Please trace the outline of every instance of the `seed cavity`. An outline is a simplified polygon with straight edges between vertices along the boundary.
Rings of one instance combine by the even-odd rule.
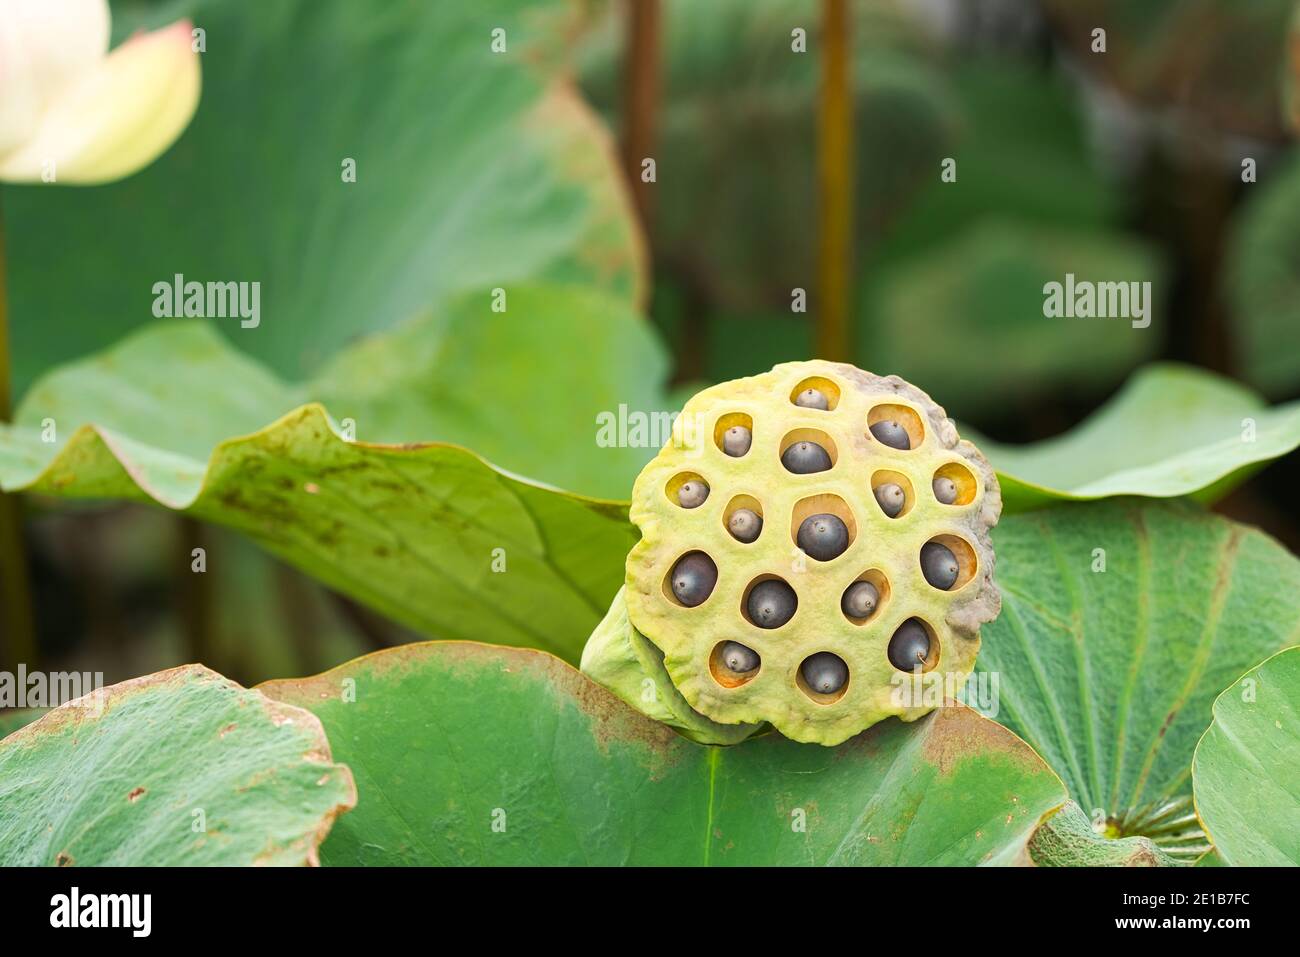
[[[751,543],[756,540],[761,532],[763,521],[753,510],[741,508],[734,511],[728,520],[728,529],[734,538],[743,543]]]
[[[727,456],[737,458],[745,456],[752,446],[753,424],[752,417],[746,413],[734,412],[720,416],[714,427],[714,440],[717,447]]]
[[[710,490],[708,485],[701,480],[685,482],[678,490],[678,502],[684,508],[691,509],[699,507],[707,500]]]
[[[767,577],[752,584],[747,591],[744,601],[744,609],[747,619],[759,628],[768,629],[778,628],[789,622],[796,612],[798,604],[797,595],[789,584],[779,578]]]
[[[842,596],[841,609],[845,616],[851,619],[865,619],[870,617],[878,606],[880,597],[878,588],[869,581],[860,580],[851,584]]]
[[[752,432],[743,426],[733,426],[724,433],[723,450],[730,457],[742,457],[749,451],[752,444]]]
[[[673,476],[665,486],[665,493],[669,501],[679,507],[690,509],[697,508],[707,500],[710,490],[709,483],[700,474],[693,472],[681,472]]]
[[[960,570],[960,566],[954,553],[946,546],[940,542],[931,539],[923,545],[920,552],[920,563],[923,575],[929,584],[942,590],[949,590],[957,580]]]
[[[668,582],[671,593],[678,603],[689,608],[695,607],[703,603],[712,593],[717,583],[718,573],[716,564],[705,552],[695,551],[686,554],[676,562],[670,573]]]
[[[829,561],[844,553],[849,543],[849,534],[847,526],[838,516],[828,513],[821,513],[805,518],[798,528],[796,543],[809,557],[819,561]]]
[[[924,441],[925,431],[920,415],[914,410],[907,406],[899,404],[882,404],[872,408],[868,414],[868,429],[877,442],[894,449],[905,451],[918,448]]]
[[[974,501],[978,491],[978,485],[972,472],[963,464],[956,462],[950,462],[938,468],[935,473],[932,486],[937,501],[946,505],[965,506]]]
[[[837,449],[831,437],[822,430],[803,428],[790,431],[781,441],[781,461],[786,470],[795,474],[811,474],[829,470],[837,459]]]
[[[837,407],[840,397],[840,387],[832,380],[818,375],[803,380],[795,386],[790,395],[791,402],[796,406],[824,411],[832,411]]]
[[[800,666],[797,683],[799,687],[815,701],[821,704],[830,704],[842,697],[847,688],[849,673],[848,667],[842,658],[830,652],[818,652],[805,659]]]
[[[748,544],[757,540],[763,528],[763,514],[762,507],[758,500],[752,496],[743,494],[732,497],[724,513],[724,523],[729,534],[737,541]]]
[[[974,578],[978,568],[978,559],[974,548],[958,535],[944,534],[935,536],[922,546],[919,558],[921,569],[926,581],[934,587],[947,591],[953,591],[964,586]]]
[[[928,670],[937,660],[937,656],[931,656],[932,642],[930,632],[922,621],[916,618],[909,618],[901,624],[890,639],[887,652],[891,665],[901,671],[910,672],[917,668]]]
[[[885,516],[892,519],[904,517],[913,507],[915,500],[910,480],[900,472],[889,470],[879,470],[872,475],[871,483],[874,498]]]
[[[736,688],[748,683],[756,677],[761,666],[761,657],[756,651],[741,643],[728,640],[715,645],[709,657],[709,670],[716,683],[726,688]]]
[[[895,483],[886,483],[874,489],[874,494],[883,512],[890,518],[897,517],[901,512],[905,504],[905,495],[901,486]]]

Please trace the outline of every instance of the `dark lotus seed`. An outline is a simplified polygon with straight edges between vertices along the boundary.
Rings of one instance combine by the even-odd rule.
[[[957,579],[960,569],[959,564],[953,552],[938,541],[930,541],[921,546],[920,561],[924,577],[932,586],[945,590],[950,589]]]
[[[799,393],[795,399],[795,404],[800,407],[816,409],[825,411],[829,409],[829,401],[825,394],[814,388],[808,388]]]
[[[716,566],[710,557],[701,552],[692,552],[682,557],[674,566],[671,577],[671,585],[674,595],[684,606],[691,607],[698,606],[708,598],[716,585],[718,574]]]
[[[900,485],[893,483],[886,483],[875,488],[874,494],[883,512],[890,518],[897,517],[904,507],[905,501],[905,494]]]
[[[879,594],[877,588],[869,581],[858,581],[851,584],[842,597],[841,607],[844,614],[848,617],[856,619],[868,618],[874,612],[879,600]]]
[[[916,619],[908,619],[895,632],[890,641],[888,648],[888,656],[892,665],[899,670],[910,672],[917,666],[924,666],[930,653],[930,640],[928,632]]]
[[[901,424],[893,420],[884,420],[873,425],[869,428],[873,436],[884,445],[901,450],[907,450],[911,449],[910,437]]]
[[[820,652],[811,656],[802,663],[801,672],[805,682],[812,691],[822,694],[833,694],[841,689],[848,679],[848,667],[842,659],[830,652]]]
[[[808,555],[818,561],[829,561],[839,556],[847,549],[849,542],[848,530],[844,522],[835,514],[817,514],[807,518],[800,524],[796,538],[797,545]]]
[[[728,521],[728,528],[733,537],[742,542],[749,543],[756,540],[762,528],[763,520],[755,511],[749,509],[741,508],[732,513]]]
[[[813,442],[804,441],[791,444],[781,456],[781,461],[787,470],[796,474],[809,474],[829,470],[832,465],[831,458],[823,447]]]
[[[723,438],[723,450],[730,457],[743,457],[749,450],[752,443],[752,434],[750,429],[743,426],[733,426],[725,431]]]
[[[690,480],[681,485],[678,491],[678,501],[681,506],[688,509],[693,509],[703,504],[708,497],[710,490],[708,485],[702,481],[696,480]]]
[[[722,660],[727,669],[736,674],[744,674],[753,671],[759,667],[760,657],[756,652],[744,645],[733,641],[727,641],[723,647],[721,655]]]
[[[767,629],[777,628],[787,623],[793,616],[797,607],[797,597],[793,589],[785,582],[778,579],[769,579],[759,583],[751,589],[747,602],[747,609],[750,620],[759,627]]]
[[[956,485],[951,479],[944,477],[936,477],[932,483],[933,492],[937,500],[942,504],[950,505],[954,503],[957,497],[957,490]]]

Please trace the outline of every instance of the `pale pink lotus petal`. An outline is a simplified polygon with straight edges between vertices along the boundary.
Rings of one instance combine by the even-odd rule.
[[[95,69],[72,84],[47,106],[31,139],[0,158],[0,180],[19,182],[50,181],[50,170],[56,183],[100,184],[127,176],[153,161],[179,137],[196,111],[201,83],[198,55],[193,49],[191,22],[181,21],[166,28],[134,36],[109,54]]]
[[[0,155],[12,149],[32,135],[46,106],[81,77],[94,70],[108,51],[110,32],[109,0],[0,0]]]

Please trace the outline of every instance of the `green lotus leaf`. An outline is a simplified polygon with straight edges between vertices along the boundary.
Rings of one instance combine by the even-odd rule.
[[[257,365],[227,347],[207,326],[178,322],[140,334],[104,356],[57,371],[29,394],[13,427],[0,427],[0,483],[5,488],[74,499],[123,499],[155,504],[240,530],[273,553],[335,588],[426,634],[453,638],[473,635],[498,643],[543,647],[574,661],[621,584],[623,561],[636,537],[623,505],[570,495],[503,473],[461,447],[443,444],[391,446],[347,441],[320,405],[302,405],[272,423],[274,403],[293,403],[293,394]],[[52,422],[55,442],[43,441]]]
[[[634,710],[603,688],[548,654],[469,643],[436,641],[377,652],[315,677],[262,684],[267,695],[311,709],[322,719],[338,757],[354,767],[360,790],[358,809],[341,820],[321,852],[328,864],[671,864],[1006,864],[1027,862],[1026,844],[1042,817],[1066,800],[1061,782],[1029,748],[999,725],[962,706],[944,707],[912,724],[886,720],[837,748],[801,745],[770,734],[727,748],[698,745]]]
[[[1168,854],[1147,837],[1110,838],[1098,831],[1081,807],[1071,800],[1042,824],[1032,837],[1029,847],[1031,858],[1037,866],[1116,866],[1135,867],[1172,866],[1182,862]]]
[[[1216,698],[1213,707],[1214,719],[1197,746],[1192,767],[1196,810],[1223,864],[1258,866],[1300,865],[1300,647],[1290,647],[1253,668]]]
[[[1193,861],[1209,847],[1191,806],[1191,764],[1196,742],[1210,722],[1213,696],[1252,663],[1295,642],[1300,612],[1300,561],[1268,536],[1186,504],[1119,498],[1105,502],[1068,505],[1005,518],[993,532],[997,563],[995,576],[1003,596],[1002,616],[984,627],[976,677],[995,689],[996,714],[981,703],[981,709],[1022,737],[1060,774],[1088,818],[1104,821],[1108,837],[1146,836],[1179,860]]]
[[[704,744],[728,745],[736,743],[758,732],[764,725],[743,724],[727,725],[715,722],[693,709],[673,682],[664,664],[664,653],[630,624],[623,588],[619,591],[606,614],[584,648],[581,660],[581,671],[609,690],[631,707],[655,720],[671,726],[692,740]]]
[[[460,293],[541,280],[589,284],[629,304],[642,295],[644,258],[609,136],[567,80],[565,58],[578,10],[563,0],[478,0],[470,4],[279,1],[271,12],[262,0],[197,0],[144,12],[129,7],[113,20],[119,36],[187,14],[205,31],[202,98],[193,122],[173,148],[140,174],[97,189],[4,187],[15,383],[19,392],[45,368],[111,345],[131,330],[153,322],[154,285],[180,274],[189,282],[260,282],[260,324],[243,329],[239,318],[209,319],[242,348],[284,376],[307,376],[358,334],[389,329],[448,304]],[[505,30],[506,50],[492,52],[493,29]],[[75,283],[66,278],[69,262],[78,264]],[[355,182],[347,181],[347,161],[355,161]]]
[[[1211,501],[1231,489],[1264,463],[1287,454],[1300,445],[1300,401],[1270,408],[1250,390],[1207,372],[1175,364],[1159,363],[1140,369],[1112,400],[1075,429],[1056,438],[1024,446],[1003,445],[977,436],[973,438],[998,471],[1006,512],[1018,511],[1050,504],[1059,499],[1083,500],[1125,495],[1139,495],[1163,498],[1189,495]]]
[[[31,723],[44,714],[46,709],[33,708],[31,709],[17,709],[0,711],[0,740],[8,735]]]
[[[356,803],[356,792],[350,769],[333,761],[321,723],[311,714],[243,688],[202,666],[189,665],[124,682],[57,708],[0,741],[0,866],[128,865],[133,866],[224,865],[297,865],[318,863],[317,849],[338,816]]]

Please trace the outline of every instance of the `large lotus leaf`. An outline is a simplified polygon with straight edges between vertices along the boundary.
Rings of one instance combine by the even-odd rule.
[[[341,820],[322,852],[330,864],[751,864],[962,864],[1027,862],[1026,842],[1042,817],[1066,799],[1060,782],[1033,752],[1005,729],[962,706],[942,708],[912,725],[888,720],[835,749],[797,744],[772,734],[726,748],[697,745],[628,707],[604,689],[550,655],[469,643],[413,644],[368,655],[317,677],[263,684],[266,694],[314,710],[325,724],[336,754],[354,768],[361,788],[358,809]]]
[[[1300,865],[1300,646],[1283,651],[1260,664],[1220,694],[1213,704],[1214,719],[1197,746],[1192,768],[1196,811],[1223,864],[1259,866]]]
[[[120,183],[90,189],[11,187],[4,188],[16,381],[19,391],[46,367],[107,346],[135,327],[153,321],[154,284],[181,274],[190,281],[260,282],[260,325],[245,330],[236,318],[214,320],[240,347],[284,374],[305,375],[357,334],[388,328],[437,308],[459,292],[542,278],[597,284],[629,302],[641,290],[641,251],[608,136],[563,75],[563,50],[580,8],[563,0],[477,0],[473,3],[431,3],[424,0],[199,0],[150,12],[152,20],[189,14],[205,32],[202,98],[194,121],[176,145],[147,170]],[[495,28],[505,30],[506,52],[491,50]],[[344,162],[355,160],[356,182],[344,182]]]
[[[1226,266],[1228,293],[1234,310],[1233,343],[1244,376],[1258,387],[1278,396],[1294,395],[1300,388],[1300,272],[1293,252],[1300,240],[1300,227],[1295,212],[1300,206],[1300,157],[1285,164],[1263,170],[1259,184],[1250,186],[1247,200],[1238,216],[1231,235]]]
[[[1270,409],[1255,393],[1228,380],[1194,368],[1156,363],[1137,372],[1115,397],[1078,427],[1056,438],[1024,446],[1009,446],[972,436],[998,471],[1007,512],[1047,505],[1059,499],[1091,499],[1122,495],[1169,497],[1191,495],[1210,500],[1225,492],[1261,464],[1286,454],[1300,445],[1300,401]]]
[[[559,492],[501,472],[461,447],[443,444],[388,446],[346,441],[320,405],[303,405],[266,426],[275,413],[261,406],[291,398],[265,371],[230,350],[205,326],[181,323],[143,333],[103,357],[59,371],[32,391],[14,427],[0,428],[0,482],[7,491],[23,490],[68,498],[118,498],[157,504],[243,531],[264,547],[315,577],[428,635],[477,638],[546,648],[574,661],[621,584],[623,559],[636,538],[623,506]],[[53,419],[57,442],[42,442],[44,419]],[[181,377],[168,364],[184,362]]]
[[[994,531],[998,582],[1003,598],[1002,616],[983,628],[979,670],[997,675],[997,719],[1021,736],[1059,773],[1088,818],[1104,821],[1108,837],[1148,836],[1169,853],[1192,860],[1207,848],[1191,806],[1191,761],[1196,742],[1210,722],[1213,697],[1252,663],[1296,641],[1300,610],[1300,562],[1270,537],[1187,504],[1116,498],[1106,502],[1067,505],[1006,518]]]
[[[524,284],[508,289],[505,312],[494,311],[488,291],[465,295],[398,331],[372,337],[344,351],[310,382],[290,385],[232,347],[202,320],[160,321],[101,354],[61,366],[45,375],[28,391],[15,416],[20,425],[42,426],[52,419],[60,436],[85,423],[104,426],[163,449],[203,459],[220,440],[256,429],[307,401],[323,401],[338,421],[351,420],[352,438],[391,443],[438,440],[466,445],[504,469],[584,494],[621,498],[661,442],[638,441],[635,423],[665,418],[670,404],[661,389],[667,367],[660,344],[642,317],[620,300],[590,288],[566,284]],[[599,427],[606,417],[626,425],[605,441]]]
[[[670,406],[661,389],[668,370],[663,350],[651,327],[629,305],[606,294],[572,285],[533,285],[508,288],[505,313],[492,312],[492,298],[486,291],[463,296],[435,315],[346,349],[306,387],[311,398],[322,401],[336,418],[354,419],[358,437],[369,441],[400,442],[431,438],[465,445],[503,468],[573,491],[612,498],[624,498],[640,469],[663,442],[634,442],[635,432],[616,444],[598,440],[598,422],[626,407],[630,420],[666,413]]]
[[[334,762],[321,724],[312,714],[244,688],[199,665],[189,665],[121,683],[56,709],[0,741],[0,865],[127,865],[131,866],[316,864],[318,847],[339,814],[356,804],[356,792],[350,769]]]
[[[1279,77],[1284,62],[1286,27],[1295,0],[1256,0],[1247,4],[1228,0],[1094,0],[1086,5],[1069,0],[1041,0],[1052,21],[1081,64],[1142,106],[1158,108],[1175,107],[1193,112],[1198,119],[1230,132],[1268,139],[1276,138],[1280,132]],[[1093,52],[1093,30],[1105,29],[1107,44],[1104,54]]]

